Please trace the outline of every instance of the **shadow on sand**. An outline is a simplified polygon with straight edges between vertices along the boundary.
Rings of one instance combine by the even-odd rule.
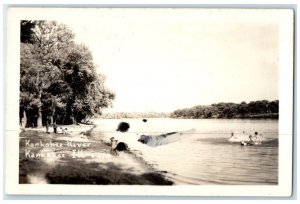
[[[70,163],[63,165],[59,165],[54,168],[46,174],[46,178],[49,183],[54,184],[102,184],[106,185],[110,184],[115,185],[115,184],[132,185],[172,185],[172,181],[167,181],[163,176],[159,174],[154,172],[146,173],[138,175],[133,173],[129,173],[127,168],[126,172],[118,166],[112,163],[87,163],[83,161],[77,161],[76,164]]]

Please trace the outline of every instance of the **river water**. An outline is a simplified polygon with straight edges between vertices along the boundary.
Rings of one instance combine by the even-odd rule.
[[[148,119],[147,123],[139,119],[95,119],[94,121],[98,126],[94,133],[94,138],[104,139],[108,141],[110,137],[114,137],[120,141],[126,142],[132,151],[139,156],[143,157],[145,161],[153,166],[176,184],[212,184],[267,185],[271,185],[278,184],[278,120],[213,119],[176,119],[165,118],[161,119]],[[183,134],[178,141],[168,144],[155,147],[151,147],[143,144],[137,141],[141,134],[152,135],[157,135],[169,132],[189,130],[190,129],[196,129],[192,134]],[[242,134],[247,135],[257,132],[265,137],[261,145],[247,146],[241,146],[239,140],[229,140],[232,132],[236,135]],[[130,123],[129,131],[125,133],[116,132],[118,125],[121,121]]]

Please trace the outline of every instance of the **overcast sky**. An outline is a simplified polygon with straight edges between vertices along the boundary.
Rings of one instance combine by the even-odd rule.
[[[88,46],[92,52],[95,63],[99,66],[98,70],[107,76],[106,86],[117,94],[113,108],[107,111],[172,111],[176,109],[220,102],[234,102],[239,103],[243,101],[261,100],[265,99],[270,100],[278,99],[278,25],[274,19],[271,11],[243,10],[245,11],[229,10],[173,9],[92,9],[57,13],[56,17],[58,22],[67,24],[75,33],[77,42],[81,42]]]

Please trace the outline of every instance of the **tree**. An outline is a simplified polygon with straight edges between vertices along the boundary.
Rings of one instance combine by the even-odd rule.
[[[82,44],[75,44],[73,40],[74,35],[70,29],[65,25],[56,23],[55,21],[29,21],[35,27],[29,30],[33,40],[28,44],[29,40],[23,40],[27,43],[21,43],[21,60],[20,107],[24,110],[30,110],[30,115],[36,115],[37,127],[42,127],[42,121],[50,115],[51,119],[51,123],[58,122],[68,124],[87,119],[95,114],[101,114],[101,108],[111,106],[115,95],[104,86],[105,77],[97,72],[92,55],[88,48]],[[29,29],[21,29],[21,32],[27,32]]]
[[[33,44],[25,43],[26,48],[22,45],[20,49],[30,49],[29,59],[34,63],[30,63],[29,68],[31,70],[30,74],[27,74],[26,77],[29,78],[30,84],[33,88],[34,92],[34,96],[36,103],[38,115],[37,122],[37,126],[40,127],[42,126],[42,107],[43,103],[42,100],[44,92],[53,82],[60,79],[60,70],[52,63],[54,59],[59,58],[62,53],[61,51],[66,48],[73,38],[74,34],[64,25],[58,24],[54,21],[35,21],[33,24],[36,26],[32,29],[33,35]],[[21,73],[27,68],[21,65]]]
[[[20,39],[22,43],[32,43],[30,44],[34,43],[34,34],[33,30],[35,26],[35,22],[34,21],[22,20],[21,23],[21,33],[20,38],[22,39]]]
[[[94,65],[92,56],[90,52],[86,46],[82,45],[73,45],[73,47],[69,47],[69,51],[61,69],[63,71],[64,81],[69,85],[69,90],[68,97],[66,103],[66,113],[70,116],[67,120],[71,123],[87,119],[93,115],[100,112],[100,108],[111,106],[111,102],[114,98],[114,94],[104,87],[105,76],[97,73],[95,65]]]
[[[180,118],[238,118],[278,118],[279,104],[278,100],[270,102],[266,100],[259,101],[251,101],[248,105],[245,101],[239,104],[231,103],[223,103],[223,102],[206,106],[202,106],[200,105],[190,108],[175,110],[171,115],[171,117]]]
[[[247,113],[248,115],[248,106],[246,102],[242,102],[238,107],[238,111],[237,109],[238,114],[240,114],[243,119]]]
[[[277,100],[270,102],[269,106],[271,113],[278,113],[279,111],[279,101]]]
[[[20,59],[20,93],[20,110],[22,121],[21,125],[23,129],[26,127],[28,119],[31,125],[32,121],[32,117],[29,118],[25,116],[27,116],[27,112],[32,112],[39,106],[39,102],[36,95],[37,91],[36,86],[36,77],[35,79],[36,72],[35,68],[38,64],[38,63],[33,56],[30,49],[26,44],[22,43],[21,42]]]
[[[25,69],[30,69],[30,64],[34,63],[36,62],[33,62],[30,50],[25,48],[23,43],[30,43],[30,44],[34,43],[34,34],[33,30],[35,26],[35,25],[34,21],[23,20],[20,22],[21,32],[20,36],[21,46],[21,51],[20,55],[21,61],[21,70],[20,77],[21,75],[20,86],[20,114],[21,122],[20,120],[22,130],[25,131],[25,128],[27,124],[27,113],[29,110],[29,104],[33,102],[32,87],[27,87],[27,89],[24,87],[29,86],[31,85],[26,83],[29,81],[26,81],[26,76],[30,70],[25,71],[27,70]]]

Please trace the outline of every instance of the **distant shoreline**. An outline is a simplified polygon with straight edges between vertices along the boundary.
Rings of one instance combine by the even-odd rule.
[[[228,118],[224,117],[209,117],[211,118],[205,117],[198,118],[188,117],[174,117],[170,116],[166,117],[108,117],[108,116],[104,118],[102,117],[96,117],[93,119],[145,119],[157,119],[161,118],[182,119],[230,119],[267,119],[278,120],[279,118],[279,114],[275,114],[277,113],[273,114],[264,114],[248,115],[244,116],[238,115]]]
[[[264,100],[260,100],[258,101],[252,101],[248,103],[244,102],[238,103],[230,103],[232,102],[226,103],[222,102],[209,105],[198,105],[193,107],[175,110],[170,116],[173,118],[213,118],[236,119],[279,119],[279,100],[272,101]]]
[[[135,118],[175,118],[198,119],[279,119],[279,100],[270,101],[266,100],[259,100],[257,101],[252,101],[248,103],[244,102],[238,103],[232,103],[230,102],[226,103],[222,102],[209,105],[198,105],[193,107],[174,110],[173,112],[119,112],[105,113],[102,115],[95,118],[110,119]]]
[[[229,118],[225,117],[208,117],[210,118],[206,117],[207,118],[203,117],[199,118],[181,117],[171,117],[169,118],[180,119],[230,119],[228,120],[233,119],[269,119],[278,120],[279,118],[279,114],[275,114],[277,113],[273,114],[263,114],[247,115],[243,116],[239,115],[234,116]]]

